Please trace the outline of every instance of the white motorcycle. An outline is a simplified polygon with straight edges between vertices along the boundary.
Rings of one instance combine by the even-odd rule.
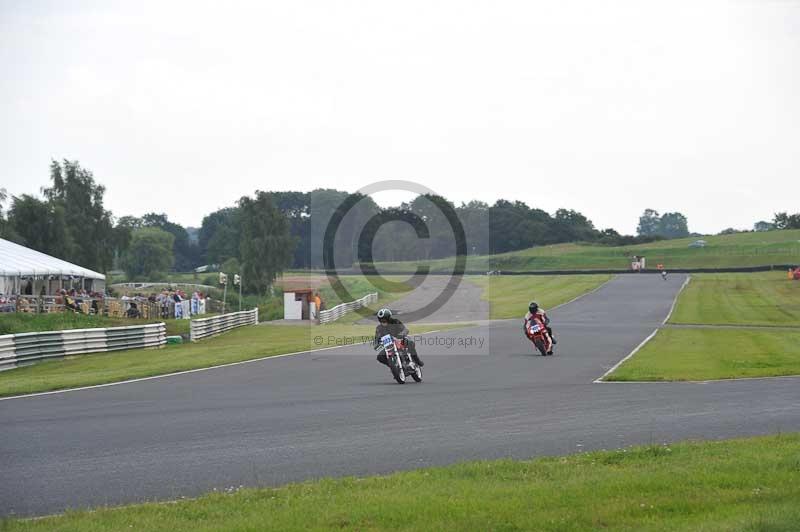
[[[422,370],[414,361],[404,344],[403,340],[393,337],[390,333],[381,337],[379,346],[376,348],[380,351],[384,351],[389,367],[394,378],[400,384],[405,384],[408,374],[417,382],[422,382]]]

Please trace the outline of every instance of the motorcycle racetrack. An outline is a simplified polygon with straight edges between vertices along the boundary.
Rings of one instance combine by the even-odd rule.
[[[208,370],[109,386],[0,401],[0,516],[46,515],[69,509],[195,496],[210,491],[242,486],[270,486],[327,476],[369,475],[475,459],[520,458],[688,439],[712,439],[800,430],[800,389],[796,377],[698,383],[597,383],[593,382],[631,352],[665,320],[686,277],[672,274],[667,282],[655,275],[619,275],[597,290],[550,312],[558,341],[555,357],[539,357],[522,333],[521,320],[476,321],[477,325],[417,337],[418,350],[425,362],[423,383],[397,385],[386,368],[377,363],[371,346],[358,345],[244,363]]]

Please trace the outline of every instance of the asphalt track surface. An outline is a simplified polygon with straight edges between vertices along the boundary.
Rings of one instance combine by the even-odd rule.
[[[628,275],[616,277],[599,290],[551,312],[560,342],[554,357],[535,356],[517,321],[505,321],[468,329],[428,335],[420,347],[426,361],[424,383],[397,385],[367,346],[328,350],[107,387],[0,401],[0,515],[44,515],[76,508],[195,496],[216,489],[243,486],[269,486],[326,476],[369,475],[467,460],[505,457],[524,458],[694,438],[710,439],[800,430],[800,381],[792,378],[694,383],[596,384],[592,382],[645,339],[665,319],[683,279],[675,274],[666,282],[652,275]],[[474,338],[475,346],[447,344]]]

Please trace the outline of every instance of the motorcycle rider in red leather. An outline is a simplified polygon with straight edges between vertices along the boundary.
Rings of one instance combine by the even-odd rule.
[[[550,320],[545,311],[539,307],[538,303],[532,301],[529,305],[529,310],[525,317],[524,328],[526,336],[530,339],[531,337],[529,333],[530,322],[533,320],[540,322],[545,328],[554,346],[557,342],[550,326]]]

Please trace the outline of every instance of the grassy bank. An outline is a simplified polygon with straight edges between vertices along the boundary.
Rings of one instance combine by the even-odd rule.
[[[482,299],[490,302],[490,315],[491,319],[519,318],[523,317],[527,311],[530,301],[536,300],[542,308],[547,309],[571,300],[598,287],[609,280],[613,276],[607,275],[590,275],[541,276],[475,276],[466,278],[483,288]]]
[[[162,322],[166,323],[167,335],[189,334],[189,320],[182,320],[170,319],[164,320],[158,319],[148,320],[138,319],[116,318],[101,316],[78,314],[69,312],[41,314],[13,313],[0,313],[0,335],[72,329],[101,328],[127,326]]]
[[[200,342],[147,350],[142,349],[107,353],[80,355],[0,372],[0,396],[8,396],[93,385],[164,374],[293,352],[315,349],[336,345],[336,339],[370,337],[374,334],[374,325],[363,326],[331,324],[320,326],[262,325],[239,328],[223,335]],[[416,334],[436,329],[449,328],[444,326],[413,325],[411,333]]]
[[[383,278],[378,276],[348,275],[338,277],[342,285],[352,297],[350,301],[363,297],[371,293],[378,293],[380,303],[387,303],[395,300],[413,289],[409,284],[405,283],[406,277],[390,276]],[[345,302],[334,289],[326,277],[320,285],[321,296],[325,302],[328,309]]]
[[[196,499],[76,512],[35,520],[10,520],[5,523],[6,531],[94,531],[141,529],[157,531],[331,530],[542,530],[563,531],[604,530],[629,531],[796,531],[800,513],[800,435],[790,434],[737,440],[647,446],[526,461],[503,460],[475,462],[367,478],[328,479],[271,489],[243,489],[230,493],[216,493]]]
[[[695,274],[680,296],[670,322],[692,324],[732,324],[774,326],[791,326],[800,327],[800,282],[788,280],[785,272],[766,272],[746,274]]]
[[[800,331],[716,328],[662,328],[654,338],[606,379],[612,381],[652,381],[707,380],[732,378],[800,375]]]
[[[776,264],[800,264],[800,229],[762,232],[702,237],[707,243],[706,247],[698,248],[688,246],[698,238],[685,238],[628,246],[606,246],[577,243],[543,246],[496,255],[470,256],[467,260],[467,269],[479,271],[499,270],[518,271],[553,270],[612,269],[629,269],[632,255],[646,256],[650,268],[660,263],[667,268],[699,268],[746,267]],[[416,262],[377,263],[378,270],[385,272],[414,271]],[[433,271],[452,271],[454,260],[450,258],[425,262]]]

